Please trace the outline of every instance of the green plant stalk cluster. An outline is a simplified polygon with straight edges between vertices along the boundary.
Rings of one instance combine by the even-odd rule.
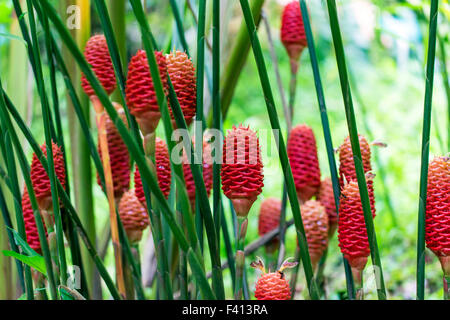
[[[431,122],[432,102],[435,60],[438,8],[438,0],[431,0],[430,13],[429,33],[427,59],[426,82],[424,106],[422,138],[421,159],[420,184],[419,200],[418,221],[417,256],[417,273],[416,281],[417,283],[416,290],[417,299],[424,300],[425,284],[425,216],[427,189],[429,153]]]
[[[315,47],[307,6],[304,0],[300,0],[301,9],[310,56],[318,102],[319,109],[323,131],[327,153],[327,155],[330,172],[332,182],[334,199],[337,213],[339,212],[340,188],[334,150],[329,122],[323,89]],[[353,299],[355,296],[355,292],[351,270],[347,260],[343,257],[346,279],[347,291],[349,299]],[[318,273],[318,280],[320,284],[321,268],[321,264],[324,268],[325,261],[320,261]],[[324,259],[326,259],[326,253],[324,253]]]
[[[367,187],[363,166],[354,110],[348,78],[343,45],[341,36],[336,4],[334,0],[327,0],[328,11],[330,19],[330,24],[339,72],[342,92],[344,99],[345,110],[352,149],[356,174],[364,215],[370,249],[371,253],[372,263],[375,267],[374,270],[376,279],[378,298],[382,300],[386,299],[386,293],[382,268],[375,232]]]
[[[281,165],[282,166],[290,202],[294,218],[301,255],[310,297],[313,299],[319,299],[318,289],[315,281],[308,249],[307,241],[303,224],[292,172],[287,154],[285,142],[282,135],[280,134],[277,146]],[[268,113],[272,129],[281,133],[281,128],[276,109],[272,91],[269,80],[261,47],[257,34],[257,29],[255,23],[249,4],[247,0],[240,0],[241,5],[252,46],[265,99]]]

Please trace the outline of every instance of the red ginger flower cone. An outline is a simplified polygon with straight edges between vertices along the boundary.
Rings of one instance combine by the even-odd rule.
[[[354,164],[353,155],[351,144],[350,137],[347,137],[342,145],[340,146],[339,151],[340,166],[339,167],[340,181],[341,189],[343,188],[345,179],[347,181],[357,180],[357,178]],[[371,161],[371,152],[370,145],[364,136],[359,134],[358,136],[363,164],[364,172],[366,174],[372,170]],[[367,186],[372,207],[374,213],[375,215],[375,207],[373,202],[374,200],[374,192],[373,179],[366,179]]]
[[[258,224],[258,233],[260,237],[271,231],[279,227],[279,222],[281,213],[281,209],[282,205],[280,200],[276,198],[266,198],[262,203],[260,208]],[[280,238],[276,237],[266,245],[266,252],[274,252],[277,248],[279,243],[279,239]]]
[[[148,227],[150,222],[148,216],[147,211],[136,196],[134,190],[128,190],[123,196],[120,201],[118,211],[125,230],[129,239],[132,244],[136,243],[140,241],[142,237],[142,232]]]
[[[113,180],[114,192],[115,199],[120,199],[123,193],[129,189],[130,177],[130,159],[128,150],[113,122],[107,114],[105,123],[108,146],[108,152],[110,157],[111,171]],[[114,105],[124,123],[127,123],[125,113],[123,109],[120,105],[115,103]],[[102,158],[102,152],[99,143],[98,150],[101,160]],[[102,187],[99,175],[97,174],[97,183]]]
[[[350,137],[347,137],[344,142],[339,148],[339,153],[340,167],[339,165],[340,183],[342,189],[344,182],[344,176],[347,181],[356,180],[357,178],[354,164],[353,155],[351,144]],[[371,161],[371,151],[370,146],[365,137],[359,134],[359,141],[362,159],[363,160],[364,174],[372,170]]]
[[[260,151],[259,140],[255,132],[250,129],[240,125],[236,128],[234,125],[232,130],[229,130],[223,144],[223,162],[221,170],[222,185],[222,189],[224,193],[232,202],[238,216],[246,217],[250,209],[257,197],[262,191],[263,184],[263,168]]]
[[[40,209],[48,209],[52,206],[51,189],[50,180],[48,176],[46,171],[37,157],[35,153],[33,155],[30,174],[33,186]],[[55,172],[57,178],[64,188],[65,187],[66,181],[66,176],[64,160],[64,156],[60,147],[52,141],[52,148]],[[47,151],[46,144],[41,145],[41,149],[45,157],[47,156]]]
[[[363,210],[357,181],[353,180],[345,185],[341,193],[339,210],[338,229],[338,234],[339,246],[344,256],[348,261],[353,270],[360,272],[363,270],[367,262],[370,251]],[[373,194],[369,194],[372,212],[372,216],[375,217],[375,212]],[[373,176],[369,176],[369,180],[373,178]]]
[[[297,192],[300,200],[304,202],[312,198],[318,191],[320,187],[320,170],[317,152],[316,140],[312,129],[306,125],[299,125],[292,129],[287,144],[287,151],[292,171]]]
[[[265,269],[264,264],[259,257],[258,260],[251,263],[251,267],[256,269],[260,269],[262,273],[261,277],[257,281],[255,288],[255,298],[258,300],[291,300],[291,292],[288,281],[285,279],[285,275],[283,271],[288,268],[296,267],[297,263],[288,262],[289,259],[286,260],[278,271],[270,273],[266,273]]]
[[[176,94],[186,122],[189,127],[196,113],[196,72],[192,61],[186,53],[178,51],[166,55],[168,73]],[[176,127],[174,117],[172,112],[172,108],[170,108],[170,114],[175,127]]]
[[[22,208],[25,227],[26,237],[27,242],[31,248],[40,254],[42,252],[40,242],[39,236],[35,219],[28,192],[25,187],[22,197]],[[47,237],[47,231],[46,234]],[[45,229],[45,224],[44,227]]]
[[[84,50],[84,54],[87,61],[91,66],[93,71],[101,84],[107,93],[110,94],[116,89],[116,81],[114,69],[109,52],[107,42],[104,35],[94,35],[87,42]],[[82,86],[86,94],[91,97],[96,95],[93,89],[87,80],[84,74],[82,74],[81,81]]]
[[[328,217],[324,208],[321,203],[315,200],[310,200],[301,205],[301,213],[306,236],[308,244],[308,248],[313,268],[316,266],[328,246]]]
[[[146,52],[140,49],[135,56],[133,56],[128,66],[128,74],[126,86],[126,100],[131,114],[135,116],[144,135],[154,132],[159,122],[161,115],[154,86],[149,67]],[[163,87],[166,93],[168,89],[167,65],[165,56],[160,52],[156,51],[155,55],[158,66]]]
[[[203,177],[208,197],[209,197],[213,186],[213,166],[211,152],[211,145],[207,141],[203,141]],[[196,192],[196,188],[195,183],[192,172],[190,166],[190,162],[186,153],[183,153],[183,170],[186,187],[188,195],[192,208],[195,208]],[[196,141],[193,141],[194,146]]]
[[[166,198],[168,198],[170,192],[171,182],[171,167],[170,163],[169,152],[166,143],[161,139],[157,137],[155,147],[155,153],[156,169],[159,187]],[[145,193],[144,192],[140,173],[138,167],[136,168],[134,179],[135,185],[135,193],[140,202],[146,207]]]
[[[435,157],[429,166],[428,173],[428,186],[426,208],[426,215],[425,238],[427,247],[434,252],[441,262],[445,275],[450,277],[450,158],[444,156],[440,157]]]
[[[289,56],[291,60],[291,64],[293,63],[297,64],[297,60],[298,60],[304,48],[307,47],[307,40],[304,27],[300,6],[298,1],[292,1],[291,3],[287,4],[284,8],[282,15],[281,28],[281,40],[286,49]]]
[[[333,189],[332,182],[330,178],[326,178],[321,181],[320,189],[317,196],[317,200],[325,207],[326,212],[328,216],[329,228],[329,236],[331,237],[334,233],[337,227],[338,220]]]

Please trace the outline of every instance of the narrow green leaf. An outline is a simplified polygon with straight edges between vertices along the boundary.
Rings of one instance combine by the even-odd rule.
[[[16,252],[7,250],[2,250],[3,255],[10,257],[13,257],[21,261],[27,265],[33,268],[46,276],[47,276],[47,272],[45,264],[45,261],[43,257],[38,255],[30,256],[23,255]]]

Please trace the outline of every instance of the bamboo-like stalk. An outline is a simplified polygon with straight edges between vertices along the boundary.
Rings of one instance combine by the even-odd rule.
[[[108,11],[110,16],[114,33],[119,51],[120,56],[122,63],[122,68],[126,73],[127,67],[127,62],[126,35],[126,26],[125,22],[126,10],[126,0],[107,0]],[[116,102],[122,101],[119,87],[112,95],[112,100]]]
[[[103,0],[95,0],[96,7],[101,19],[101,23],[103,27],[108,44],[108,46],[119,85],[119,97],[125,107],[128,123],[136,141],[141,145],[141,140],[136,121],[130,114],[126,106],[125,91],[125,77],[123,72],[123,68],[117,42],[108,11]],[[164,282],[164,286],[159,286],[163,292],[163,296],[167,299],[172,299],[172,292],[170,280],[169,278],[167,256],[165,248],[166,246],[164,241],[159,211],[150,209],[149,213],[155,244],[158,249],[158,269],[160,277]],[[144,137],[145,151],[148,159],[150,167],[156,176],[154,160],[154,144],[155,134]],[[148,202],[148,208],[156,207],[155,203]],[[135,268],[134,263],[131,267]],[[145,180],[142,184],[145,185]],[[147,188],[144,185],[144,190]]]
[[[383,165],[379,156],[377,148],[373,149],[373,157],[378,169],[377,173],[380,177],[380,181],[382,186],[383,192],[383,197],[386,207],[391,215],[392,225],[395,228],[399,228],[393,204],[387,184],[386,180],[386,173]],[[353,89],[354,96],[360,108],[362,116],[364,128],[368,138],[372,141],[374,141],[375,137],[372,132],[370,125],[367,120],[367,109],[365,105],[362,97],[358,89],[358,85],[350,68],[349,69],[349,80]]]
[[[107,95],[85,60],[83,56],[71,38],[63,23],[53,8],[47,0],[42,0],[41,3],[64,43],[68,46],[73,56],[87,78],[110,117],[116,124],[116,126],[123,140],[140,169],[142,179],[147,181],[150,188],[154,194],[161,207],[165,219],[172,231],[174,237],[178,242],[181,249],[187,251],[189,264],[195,270],[194,274],[204,293],[207,298],[214,298],[214,294],[211,296],[211,290],[207,284],[206,277],[200,266],[202,258],[190,247],[187,240],[175,221],[173,212],[158,186],[157,179],[150,171],[146,162],[140,151],[141,150],[123,122],[118,116],[117,112],[114,108],[109,100]],[[151,46],[149,41],[150,35],[149,28],[142,9],[141,2],[134,0],[130,1],[137,16],[140,24],[143,28],[143,39]],[[151,69],[153,74],[157,75],[156,88],[163,94],[162,86],[160,80],[156,60],[152,51],[149,50],[148,58],[151,60]]]
[[[37,13],[42,25],[44,26],[45,38],[45,44],[49,68],[52,97],[54,118],[56,127],[56,137],[51,137],[57,141],[64,155],[63,159],[64,163],[65,172],[68,172],[67,160],[62,125],[56,79],[56,67],[54,57],[54,53],[57,49],[56,45],[53,41],[48,24],[48,20],[44,12],[40,11],[40,7],[35,7]],[[68,219],[67,215],[62,216],[64,226],[64,230],[69,241],[70,248],[72,259],[72,263],[80,268],[81,279],[81,292],[84,297],[89,298],[89,292],[85,274],[84,265],[81,259],[81,251],[77,234],[71,219]],[[65,186],[67,194],[70,194],[70,182],[69,175],[66,175],[66,181]]]
[[[301,215],[300,208],[297,196],[291,167],[290,167],[285,144],[282,134],[279,134],[279,138],[277,144],[281,166],[282,166],[290,202],[295,222],[298,240],[300,248],[302,260],[309,292],[312,299],[319,299],[318,289],[316,285],[313,272],[304,228]],[[268,114],[271,124],[272,129],[280,133],[281,130],[274,99],[261,47],[256,30],[256,26],[249,4],[247,0],[240,0],[241,5],[257,66],[262,88],[264,93]]]
[[[447,150],[450,150],[450,85],[449,76],[447,68],[447,62],[445,46],[445,42],[443,38],[443,37],[438,34],[437,36],[438,38],[439,47],[440,51],[441,67],[441,74],[447,100]]]
[[[29,106],[27,96],[28,86],[18,86],[13,84],[20,83],[24,84],[27,83],[28,74],[27,51],[21,42],[17,41],[10,41],[8,54],[9,54],[8,63],[10,67],[8,73],[6,80],[7,89],[21,107],[21,114],[27,113]],[[0,268],[6,272],[5,277],[5,281],[0,284],[0,296],[6,299],[12,299],[16,298],[16,289],[14,285],[16,279],[16,274],[9,271],[12,264],[8,257],[0,257]],[[11,35],[20,36],[20,31],[18,19],[13,11],[9,31]],[[22,292],[25,292],[24,271],[22,262],[15,260]],[[4,197],[6,207],[4,208],[13,210],[14,206],[14,200],[10,192],[5,192]],[[0,246],[7,250],[7,245],[10,234],[6,230],[1,232],[0,237]],[[6,163],[4,158],[0,157],[0,164]],[[5,226],[8,222],[6,218],[3,220]],[[1,181],[0,188],[6,186]]]
[[[190,150],[189,158],[191,163],[190,167],[195,181],[196,191],[199,195],[201,200],[200,203],[208,240],[210,256],[213,267],[213,289],[218,299],[224,299],[224,293],[222,272],[220,266],[220,254],[218,246],[217,236],[212,214],[207,195],[203,178],[195,164],[195,157],[193,145],[188,133],[188,139],[184,139],[185,146],[185,150]],[[141,4],[135,0],[130,0],[137,19],[141,27],[141,31],[145,49],[146,51],[151,73],[154,80],[158,103],[161,111],[167,138],[172,136],[172,127],[168,109],[154,53],[154,48],[149,40],[153,37],[149,26],[143,15]],[[171,82],[169,77],[169,97],[176,124],[179,129],[184,129],[187,133],[187,126],[180,106]],[[177,177],[183,177],[181,165],[174,165],[174,170]],[[172,152],[174,145],[173,141],[168,139],[169,152]],[[200,281],[199,274],[196,278]],[[199,283],[203,283],[203,279]]]
[[[220,0],[213,0],[213,28],[212,32],[213,40],[212,62],[213,82],[212,96],[213,110],[213,129],[221,132],[222,123],[220,101],[220,76],[221,72],[220,63],[221,52],[220,41]],[[221,164],[214,160],[213,165],[213,209],[214,221],[216,229],[216,234],[220,235],[221,220],[221,208],[222,210],[221,201],[221,179],[220,174],[221,168]],[[223,158],[221,152],[223,144],[219,143],[219,148],[216,148],[216,153],[215,160]],[[218,249],[220,247],[220,237],[218,235],[217,242]]]
[[[198,14],[197,37],[197,58],[196,81],[196,86],[197,90],[196,95],[196,103],[197,107],[196,111],[195,136],[195,141],[203,141],[204,119],[204,108],[203,104],[204,98],[204,85],[205,55],[205,30],[206,8],[206,0],[200,0],[199,3]],[[203,251],[203,231],[202,214],[198,202],[200,201],[200,197],[196,193],[196,228],[201,249]],[[198,159],[203,159],[203,146],[197,143],[196,152]],[[199,166],[199,169],[203,176],[203,166]]]
[[[9,246],[15,253],[20,253],[19,249],[15,241],[12,233],[10,229],[13,229],[11,218],[8,209],[2,186],[0,184],[0,209],[2,216],[0,220],[0,224],[6,226],[4,234],[0,234],[0,237],[4,237],[4,239],[0,239],[0,243],[2,244],[2,250],[6,250]],[[0,294],[0,298],[4,300],[11,300],[16,298],[15,288],[14,283],[15,277],[13,273],[12,263],[4,255],[4,259],[0,259],[0,265],[3,271],[3,276],[5,280],[0,286]],[[19,260],[15,259],[19,282],[23,292],[25,292],[25,282],[22,263]]]
[[[189,56],[189,47],[186,40],[183,29],[183,24],[181,16],[176,0],[170,0],[170,4],[177,28],[178,31],[179,29],[178,35],[184,50]]]
[[[56,188],[56,180],[57,180],[55,171],[52,147],[51,117],[48,99],[45,90],[42,67],[39,52],[39,48],[34,13],[34,7],[38,4],[33,0],[34,5],[33,7],[32,0],[27,0],[28,15],[29,19],[30,31],[33,46],[32,50],[34,57],[35,69],[34,67],[36,81],[41,101],[41,105],[43,114],[45,137],[47,148],[47,156],[49,168],[49,175],[52,197],[52,203],[51,212],[47,211],[53,216],[54,214],[54,222],[56,239],[57,255],[59,259],[56,259],[58,269],[62,284],[65,285],[67,281],[67,266],[64,243],[64,239],[62,221],[59,203],[58,192]],[[49,232],[49,240],[52,239],[51,231],[48,225]],[[49,27],[44,22],[44,28]],[[50,242],[50,247],[53,247]],[[53,220],[53,217],[49,219]]]
[[[340,188],[333,144],[325,100],[316,52],[307,5],[304,0],[300,0],[300,4],[302,16],[304,22],[305,32],[308,44],[308,49],[310,56],[318,102],[319,109],[323,131],[327,153],[328,163],[332,182],[334,199],[337,213],[339,212],[339,208]],[[345,271],[347,291],[349,299],[353,299],[355,296],[353,279],[350,267],[347,260],[343,257]],[[318,275],[318,281],[320,284],[320,276],[325,265],[326,253],[324,253],[324,258],[319,266]]]
[[[429,36],[428,40],[427,67],[425,83],[424,111],[423,118],[422,140],[421,157],[420,188],[419,197],[418,222],[417,257],[417,270],[416,279],[417,283],[416,290],[417,299],[423,300],[425,291],[425,215],[427,191],[430,136],[433,88],[435,59],[437,26],[438,8],[438,0],[432,0],[430,8]]]
[[[102,154],[102,162],[105,175],[106,192],[108,200],[111,231],[111,235],[114,251],[116,271],[116,280],[118,285],[118,289],[122,296],[126,298],[126,291],[123,271],[122,250],[122,246],[119,237],[118,225],[116,213],[116,203],[114,195],[114,190],[108,146],[106,127],[106,119],[107,115],[99,99],[95,96],[91,98],[96,114],[96,121],[98,129],[99,139],[99,143]]]
[[[225,119],[235,91],[239,77],[249,54],[251,45],[250,38],[248,35],[247,29],[245,21],[242,22],[237,35],[228,61],[223,69],[224,71],[221,80],[221,106],[223,119]],[[260,20],[260,15],[264,0],[253,0],[251,3],[251,11],[254,18],[256,26],[259,26]]]
[[[274,71],[276,75],[277,84],[282,105],[285,119],[287,126],[288,137],[292,128],[292,119],[288,104],[286,100],[285,92],[283,86],[280,73],[278,63],[278,59],[275,50],[275,48],[270,28],[269,20],[266,16],[264,11],[261,11],[261,16],[265,26],[266,31],[269,44]],[[279,247],[278,251],[277,264],[280,268],[284,260],[285,252],[285,232],[286,216],[287,196],[286,187],[283,183],[282,198],[282,203],[280,217],[279,221],[280,239]],[[299,264],[297,264],[292,273],[291,279],[296,279],[296,275],[299,268]]]
[[[57,299],[56,284],[53,268],[46,236],[33,188],[29,172],[30,169],[23,151],[22,147],[13,127],[8,114],[5,101],[5,96],[0,79],[0,119],[2,126],[10,132],[5,140],[5,146],[8,150],[8,156],[7,161],[9,169],[10,167],[9,173],[11,176],[10,180],[12,184],[12,189],[16,195],[20,194],[18,186],[15,164],[13,145],[16,150],[19,162],[29,195],[37,227],[42,250],[44,257],[50,289],[52,299]],[[17,202],[17,213],[21,216],[18,219],[19,233],[20,231],[24,239],[26,239],[22,210],[21,206]],[[33,299],[33,288],[32,284],[27,283],[28,298]],[[28,281],[32,279],[27,279]]]
[[[351,143],[360,196],[362,204],[370,249],[371,253],[372,263],[375,267],[374,270],[376,279],[378,298],[382,300],[386,299],[386,293],[380,256],[377,243],[372,214],[362,161],[357,128],[350,87],[349,85],[343,45],[341,36],[336,4],[334,0],[327,0],[328,11],[330,19],[330,24],[336,56],[345,108],[347,122]]]
[[[86,231],[82,224],[77,212],[73,206],[61,183],[57,179],[57,184],[59,195],[64,206],[76,226],[80,236],[89,252],[90,256],[94,261],[100,274],[111,293],[114,299],[120,299],[120,296],[102,262],[99,257],[91,240],[90,240]],[[48,165],[46,157],[44,157],[39,145],[32,135],[28,127],[22,119],[7,95],[3,91],[3,95],[6,100],[6,107],[30,145],[40,161],[44,169],[48,172]],[[18,152],[19,161],[23,157],[25,160],[25,167],[28,167],[23,151],[19,140],[15,131],[11,131],[11,139],[16,149],[21,149]],[[12,126],[10,119],[6,112],[5,120],[8,127]],[[40,229],[39,223],[42,226],[42,219],[39,218],[37,222],[39,232]],[[43,247],[44,258],[46,255],[44,247]],[[44,228],[42,231],[45,237]],[[3,106],[0,102],[0,108]],[[43,245],[41,240],[41,247]],[[46,240],[44,246],[47,244]]]
[[[94,210],[92,188],[92,172],[91,163],[88,154],[92,152],[90,142],[83,137],[85,131],[90,131],[90,114],[89,99],[83,92],[80,79],[81,74],[74,61],[70,56],[69,50],[63,44],[62,49],[62,53],[58,50],[54,51],[58,66],[63,75],[67,90],[66,99],[66,109],[67,123],[70,135],[69,135],[71,155],[71,168],[73,180],[73,186],[75,206],[81,215],[81,219],[86,228],[91,241],[95,241],[96,237],[96,225],[94,215]],[[74,29],[69,32],[80,48],[84,48],[85,44],[90,37],[91,29],[91,21],[90,0],[66,0],[60,2],[60,8],[61,16],[65,16],[68,14],[67,9],[74,4],[80,8],[80,29]],[[93,262],[90,258],[89,252],[83,247],[81,250],[81,256],[84,263],[83,265],[89,289],[94,299],[100,299],[102,295],[101,290],[100,279]],[[81,116],[86,120],[83,124],[75,119]],[[53,39],[53,46],[56,47],[56,43]],[[99,174],[103,177],[103,169]],[[98,150],[93,143],[95,152]],[[69,89],[69,83],[73,90]],[[65,68],[64,72],[61,68]],[[86,127],[82,126],[86,123]]]

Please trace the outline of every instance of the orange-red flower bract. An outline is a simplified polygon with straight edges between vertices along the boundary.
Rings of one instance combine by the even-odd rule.
[[[343,187],[344,177],[348,181],[355,180],[357,179],[356,174],[354,163],[353,154],[351,144],[350,137],[347,137],[339,148],[339,155],[340,167],[339,165],[340,182],[341,188]],[[371,153],[370,146],[365,137],[359,134],[359,141],[360,147],[364,170],[364,174],[372,170],[371,161]]]
[[[84,53],[86,60],[91,66],[100,83],[108,94],[111,94],[116,88],[116,81],[114,69],[109,52],[107,42],[104,35],[93,35],[88,41],[85,46]],[[81,81],[82,86],[85,92],[89,96],[95,96],[95,92],[89,83],[84,74],[82,74]]]
[[[35,153],[33,155],[31,167],[30,172],[31,179],[38,203],[41,209],[48,209],[52,204],[51,191],[50,180],[48,176],[46,171],[37,157]],[[52,148],[55,172],[57,179],[59,180],[63,187],[65,187],[66,181],[66,176],[64,160],[64,156],[60,147],[52,141]],[[47,156],[46,144],[41,145],[41,149],[45,157]]]
[[[271,273],[266,273],[261,276],[258,280],[255,287],[255,298],[258,300],[290,300],[291,296],[291,292],[288,281],[285,278],[283,273],[277,272]]]
[[[187,125],[190,125],[196,113],[196,72],[191,59],[183,52],[177,51],[166,55],[168,73],[176,94]],[[173,118],[172,108],[170,108],[171,117],[174,123],[174,116]]]
[[[312,129],[306,125],[299,125],[291,130],[287,145],[287,151],[291,167],[297,192],[300,200],[304,202],[310,199],[318,192],[320,185],[320,170],[317,152],[316,140]]]
[[[357,181],[353,180],[345,185],[341,193],[339,210],[338,229],[338,234],[339,246],[344,256],[348,261],[351,267],[361,271],[364,268],[367,262],[367,258],[370,253],[368,238],[367,234],[362,206]],[[373,194],[370,194],[372,212],[372,216],[375,217]]]
[[[351,144],[350,137],[347,137],[344,142],[339,148],[339,154],[340,164],[339,169],[340,177],[340,185],[342,190],[344,183],[344,176],[347,181],[357,180]],[[370,146],[365,137],[358,134],[362,160],[363,162],[364,173],[368,173],[372,170],[371,161],[371,151]],[[374,192],[373,179],[366,179],[367,186],[370,199],[373,211],[375,213],[374,199]]]
[[[280,200],[276,198],[266,198],[262,203],[260,208],[258,224],[258,233],[260,237],[271,231],[279,227],[279,223],[281,212],[281,207],[282,205]],[[267,245],[266,244],[266,249],[268,252],[272,252],[278,247],[279,239],[280,238],[276,237]]]
[[[337,215],[334,194],[333,189],[332,182],[330,178],[326,178],[321,181],[320,189],[317,196],[317,200],[325,207],[328,217],[329,225],[329,235],[332,235],[336,229],[338,221],[338,217]]]
[[[441,261],[445,273],[450,276],[450,158],[444,156],[440,157],[435,157],[429,166],[428,173],[428,183],[426,209],[426,217],[425,238],[427,247],[437,255]]]
[[[166,143],[161,139],[157,137],[155,147],[155,155],[156,167],[158,182],[160,188],[165,197],[168,198],[170,192],[171,182],[171,167],[170,163],[169,152]],[[140,173],[136,165],[135,177],[134,175],[135,189],[135,193],[140,202],[146,207],[146,202]]]
[[[324,208],[321,203],[315,200],[310,200],[301,205],[301,213],[309,250],[312,265],[315,267],[322,256],[328,245],[328,217]]]
[[[111,171],[113,180],[114,192],[115,197],[119,199],[125,191],[129,190],[130,178],[130,159],[128,150],[113,122],[107,114],[105,124],[107,137],[108,151],[110,157]],[[126,117],[123,109],[119,104],[115,104],[120,117],[126,124]],[[98,150],[101,160],[102,158],[102,152],[99,143]],[[97,182],[102,187],[99,175],[97,173]]]
[[[307,41],[300,6],[298,1],[293,1],[284,7],[281,24],[281,40],[287,51],[290,58],[294,60],[298,60],[303,50],[307,45]]]
[[[260,151],[259,140],[255,132],[248,127],[244,127],[240,125],[236,128],[234,125],[232,130],[229,130],[223,144],[223,162],[221,170],[222,188],[225,195],[232,201],[238,216],[246,216],[257,197],[262,191],[263,184],[263,168]]]
[[[125,230],[129,239],[131,243],[135,243],[140,241],[142,237],[142,231],[146,229],[150,223],[147,211],[138,199],[135,194],[134,190],[128,190],[123,196],[120,201],[119,206],[119,214]]]
[[[126,86],[126,100],[131,114],[135,116],[140,126],[142,131],[146,134],[153,132],[156,128],[160,119],[161,115],[154,86],[149,67],[146,52],[140,49],[136,55],[132,57],[128,67],[128,74]],[[155,55],[159,70],[161,79],[165,93],[167,93],[168,85],[166,57],[160,52],[156,51]]]
[[[203,177],[208,197],[210,195],[213,185],[213,166],[211,152],[211,145],[207,141],[203,141]],[[195,183],[188,159],[186,153],[183,153],[183,170],[186,187],[190,202],[193,208],[195,207],[196,189]],[[194,146],[196,141],[193,141]]]
[[[31,204],[28,192],[25,187],[22,197],[22,208],[25,227],[26,235],[26,240],[30,247],[38,253],[41,253],[41,248],[38,231]],[[44,227],[45,229],[45,224]],[[46,234],[47,236],[47,231]]]

